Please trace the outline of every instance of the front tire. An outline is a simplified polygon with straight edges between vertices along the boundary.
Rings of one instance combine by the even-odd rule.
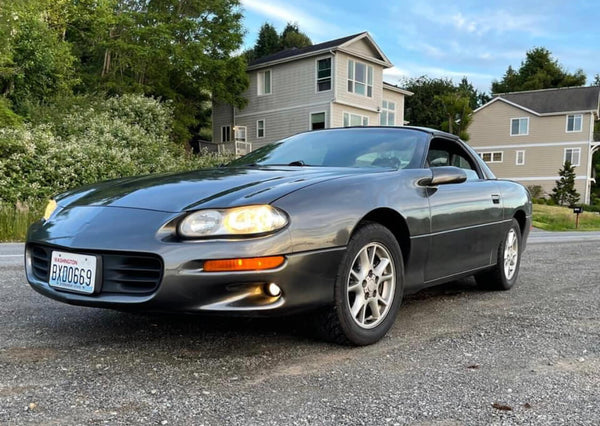
[[[496,265],[490,270],[477,274],[475,277],[477,284],[482,288],[492,290],[499,290],[503,291],[511,289],[517,281],[520,266],[521,252],[521,234],[520,227],[516,219],[513,218],[511,225],[500,244],[498,250],[498,256]]]
[[[375,223],[366,223],[357,230],[350,240],[346,253],[338,271],[335,287],[335,302],[333,306],[325,310],[318,318],[320,330],[326,339],[340,344],[367,345],[377,342],[384,336],[394,323],[402,297],[404,285],[404,272],[401,251],[397,240],[387,228]]]

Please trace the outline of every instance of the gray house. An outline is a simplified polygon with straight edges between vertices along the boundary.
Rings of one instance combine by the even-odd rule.
[[[404,124],[404,97],[413,94],[383,81],[383,70],[393,65],[367,32],[342,38],[299,49],[288,49],[257,60],[248,65],[250,84],[244,96],[249,100],[247,106],[241,110],[223,103],[213,102],[213,143],[219,144],[219,151],[235,151],[239,156],[274,141],[305,131],[326,128],[363,125],[379,125],[400,126]]]
[[[567,88],[536,90],[501,94],[496,95],[491,101],[474,111],[473,120],[469,128],[470,143],[497,176],[517,181],[527,186],[534,185],[541,186],[546,195],[550,194],[558,178],[558,171],[567,160],[574,166],[576,175],[575,186],[583,202],[590,203],[590,186],[594,179],[592,165],[593,152],[600,148],[600,144],[594,140],[594,123],[599,119],[600,103],[600,87],[569,87]]]

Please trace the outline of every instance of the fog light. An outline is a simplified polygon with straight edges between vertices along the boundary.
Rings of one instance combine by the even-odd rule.
[[[265,291],[269,296],[273,297],[277,297],[281,295],[281,289],[278,285],[274,283],[271,283],[267,285],[266,284]]]

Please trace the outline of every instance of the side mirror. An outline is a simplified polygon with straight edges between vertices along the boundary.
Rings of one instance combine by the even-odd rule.
[[[431,177],[427,177],[420,180],[419,183],[422,186],[435,186],[447,184],[453,184],[465,182],[467,180],[467,176],[464,170],[460,168],[452,166],[444,166],[440,167],[434,167],[430,168],[431,172]]]

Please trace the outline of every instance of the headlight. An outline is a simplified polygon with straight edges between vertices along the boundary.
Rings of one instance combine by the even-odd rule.
[[[46,206],[44,213],[43,219],[46,220],[48,220],[57,207],[57,205],[56,201],[52,199],[53,200],[50,200]]]
[[[192,213],[185,217],[179,224],[179,233],[184,237],[201,237],[247,235],[253,235],[262,234],[278,230],[286,226],[288,222],[287,216],[281,211],[269,205],[256,205],[220,210],[203,210]]]

